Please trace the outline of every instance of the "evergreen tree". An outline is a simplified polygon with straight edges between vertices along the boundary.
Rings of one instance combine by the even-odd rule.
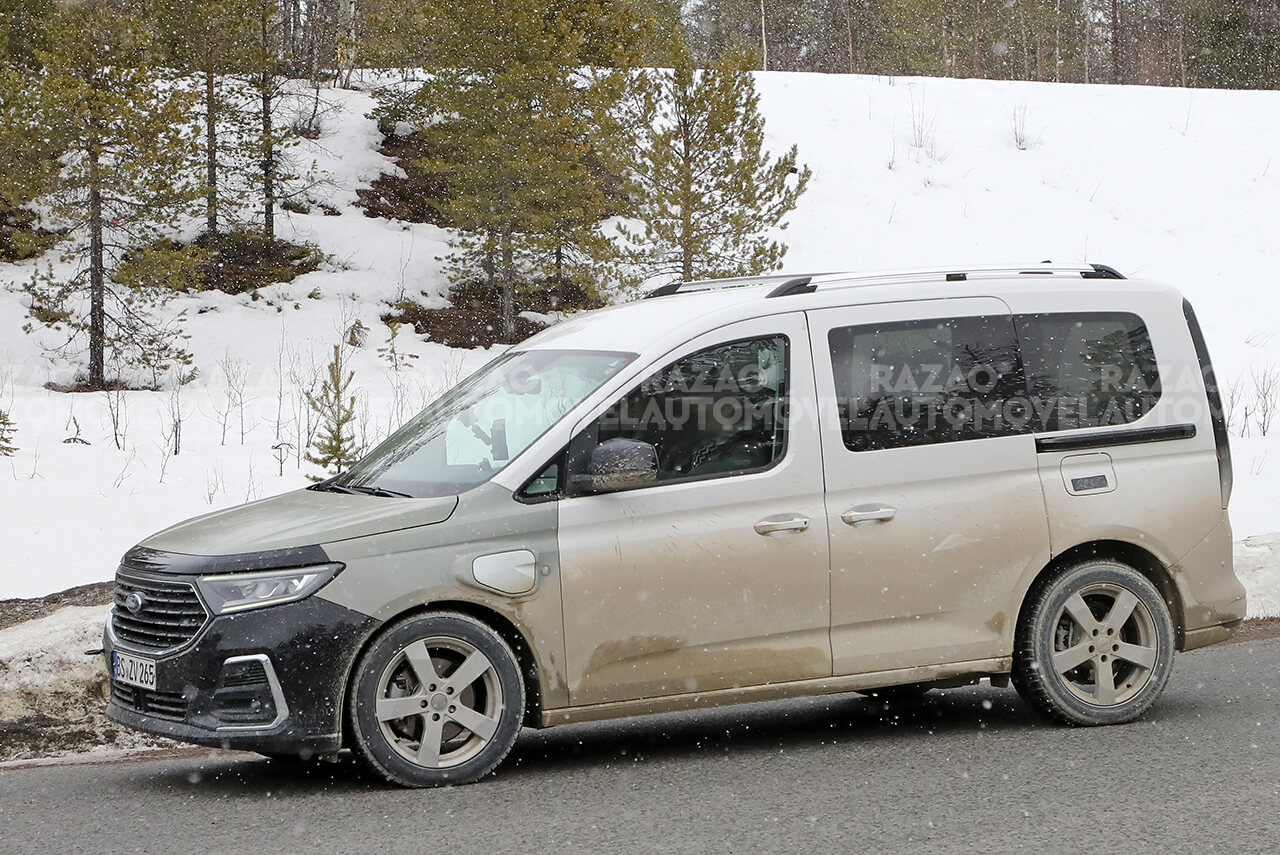
[[[33,68],[38,65],[37,52],[48,48],[48,26],[55,9],[55,0],[0,0],[0,53],[4,58],[5,64],[23,68]]]
[[[823,65],[824,50],[833,40],[831,32],[827,29],[829,0],[694,0],[689,7],[690,26],[685,34],[696,64],[703,67],[732,51],[753,52],[757,69],[774,71],[812,71],[829,70]]]
[[[516,285],[550,269],[563,280],[573,259],[607,262],[613,246],[599,237],[598,226],[611,205],[598,172],[617,174],[621,147],[616,136],[623,130],[613,114],[631,75],[606,69],[582,70],[588,56],[600,63],[607,40],[588,28],[574,30],[574,21],[602,19],[589,13],[593,0],[555,3],[544,0],[499,0],[486,5],[457,0],[441,8],[456,36],[414,99],[420,128],[434,156],[423,165],[445,177],[449,192],[437,207],[460,231],[449,271],[456,282],[481,277],[501,293],[502,335],[510,341],[515,332]],[[631,64],[638,42],[623,28],[608,62],[621,68]]]
[[[61,152],[63,129],[42,127],[39,118],[39,81],[34,72],[18,67],[0,65],[0,217],[4,217],[27,204],[49,188],[58,171],[57,158]]]
[[[279,127],[275,121],[275,108],[285,89],[289,56],[285,53],[288,17],[283,14],[279,0],[248,0],[251,14],[252,40],[246,63],[247,79],[258,105],[253,147],[259,162],[258,186],[261,200],[262,234],[267,240],[274,240],[276,207],[281,191],[283,149],[294,136],[287,127]],[[295,35],[291,39],[298,41],[299,37]]]
[[[88,386],[104,389],[107,345],[125,360],[147,348],[147,336],[161,332],[146,321],[142,303],[109,282],[113,267],[131,247],[151,243],[188,208],[197,191],[187,169],[192,159],[194,131],[188,120],[194,98],[162,77],[149,63],[151,44],[138,21],[106,0],[91,0],[58,9],[50,31],[50,51],[36,54],[44,67],[34,125],[28,132],[59,141],[65,153],[49,199],[55,217],[74,232],[88,237],[82,248],[83,270],[72,281],[34,290],[33,297],[70,326],[75,339],[86,333],[89,357]],[[65,308],[87,290],[89,306],[87,321]],[[152,355],[162,360],[177,355],[161,333]]]
[[[417,0],[363,0],[357,7],[357,37],[362,58],[369,68],[416,68],[431,69],[439,66],[439,56],[447,50],[442,43],[450,34],[440,6],[434,3],[424,4]]]
[[[785,219],[805,189],[811,175],[808,167],[797,167],[796,147],[774,160],[764,148],[764,121],[758,110],[758,98],[750,70],[756,64],[749,54],[734,51],[702,72],[697,71],[681,39],[673,40],[673,69],[653,72],[641,126],[650,130],[637,157],[638,217],[643,223],[643,229],[621,228],[622,235],[632,247],[631,260],[641,268],[643,278],[678,275],[685,281],[707,277],[757,274],[778,269],[786,251],[785,245],[767,236],[769,229],[786,229]]]
[[[342,346],[334,345],[333,357],[326,367],[326,376],[317,394],[306,393],[308,403],[319,419],[319,428],[311,448],[305,455],[306,460],[321,467],[331,474],[339,473],[350,467],[359,457],[355,436],[355,396],[350,392],[355,372],[346,370]],[[313,481],[325,480],[320,477],[308,476]]]
[[[244,72],[255,55],[255,13],[259,10],[257,0],[153,0],[148,9],[165,61],[175,67],[197,76],[200,81],[199,116],[204,126],[200,151],[204,181],[206,232],[215,236],[223,223],[225,171],[244,174],[251,170],[251,155],[234,143],[251,134],[248,117],[238,106],[249,97],[229,75]],[[232,137],[231,145],[223,144],[224,133]]]
[[[1204,0],[1188,0],[1184,13],[1186,20],[1182,54],[1192,85],[1229,88],[1266,89],[1280,88],[1280,9],[1275,4],[1253,0],[1236,4],[1225,4]]]
[[[6,411],[0,409],[0,456],[8,457],[12,457],[18,449],[13,444],[13,439],[16,432],[16,428],[9,415]]]

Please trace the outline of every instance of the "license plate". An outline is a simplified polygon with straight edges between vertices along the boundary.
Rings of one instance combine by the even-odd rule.
[[[112,668],[114,680],[129,685],[152,690],[156,690],[156,665],[155,661],[113,651]]]

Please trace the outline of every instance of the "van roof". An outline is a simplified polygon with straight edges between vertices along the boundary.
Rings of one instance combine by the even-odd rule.
[[[1019,292],[1042,292],[1047,288],[1081,294],[1127,292],[1174,292],[1169,286],[1154,282],[1128,279],[1106,265],[1055,265],[1047,262],[1029,265],[993,265],[807,274],[793,274],[705,280],[667,285],[650,292],[645,298],[576,315],[547,329],[519,345],[519,349],[571,349],[643,352],[672,345],[727,324],[784,312],[880,303],[1007,295]]]

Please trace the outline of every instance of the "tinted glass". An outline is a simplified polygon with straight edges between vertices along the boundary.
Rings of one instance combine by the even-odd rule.
[[[963,318],[904,322],[837,328],[829,333],[829,344],[845,446],[854,452],[1011,435],[1028,431],[1030,418],[1025,399],[1025,379],[1010,317],[1006,316],[979,316]]]
[[[788,348],[784,335],[739,341],[710,348],[681,359],[655,373],[601,416],[592,428],[595,444],[619,437],[649,443],[657,450],[658,482],[732,474],[763,469],[780,459],[785,450],[786,434],[782,411],[787,395]]]
[[[1160,395],[1160,379],[1148,330],[1142,319],[1132,313],[1057,313],[1014,316],[1028,379],[1029,393],[1036,406],[1037,430],[1053,431],[1096,426],[1115,426],[1133,422],[1151,410]]]

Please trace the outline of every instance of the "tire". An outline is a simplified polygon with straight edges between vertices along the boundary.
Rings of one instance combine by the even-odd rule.
[[[445,612],[407,617],[388,626],[357,662],[347,706],[354,751],[364,764],[390,782],[407,787],[428,787],[471,783],[491,773],[508,754],[520,730],[525,701],[524,686],[516,657],[505,641],[487,625],[461,613]]]
[[[1012,682],[1023,699],[1045,714],[1065,724],[1087,726],[1125,723],[1140,717],[1162,693],[1172,670],[1175,647],[1174,625],[1167,605],[1157,588],[1136,569],[1112,560],[1093,559],[1072,565],[1034,585],[1028,597],[1016,632]]]

